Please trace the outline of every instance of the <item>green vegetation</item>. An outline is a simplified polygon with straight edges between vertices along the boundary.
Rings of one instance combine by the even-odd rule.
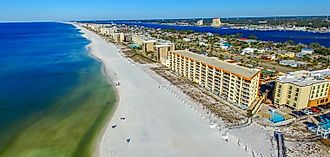
[[[104,76],[100,74],[99,76],[94,76],[92,80],[88,80],[82,81],[78,87],[72,91],[70,95],[58,99],[50,110],[43,113],[42,119],[36,119],[34,115],[31,115],[32,122],[27,129],[22,130],[8,143],[4,149],[0,151],[0,157],[89,157],[93,152],[95,144],[97,140],[98,134],[104,125],[113,107],[116,100],[115,93],[112,88],[110,88]]]
[[[322,47],[323,48],[319,48],[315,49],[315,53],[322,55],[326,55],[324,56],[329,55],[330,55],[330,48],[326,48]]]

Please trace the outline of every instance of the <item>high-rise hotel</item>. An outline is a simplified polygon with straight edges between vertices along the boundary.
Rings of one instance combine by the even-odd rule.
[[[220,27],[222,24],[220,18],[213,18],[212,21],[212,26],[215,27]]]
[[[166,66],[172,69],[175,73],[192,81],[196,83],[231,103],[235,104],[244,108],[249,107],[256,100],[258,96],[258,92],[260,75],[260,70],[250,69],[226,62],[213,58],[203,56],[190,52],[186,50],[177,50],[169,52],[168,61]]]

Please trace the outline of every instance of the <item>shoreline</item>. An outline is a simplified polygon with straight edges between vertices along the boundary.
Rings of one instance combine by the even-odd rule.
[[[268,28],[263,29],[261,28],[254,28],[250,26],[244,27],[246,26],[227,26],[226,24],[225,28],[234,29],[242,30],[257,31],[290,31],[303,32],[318,33],[323,34],[330,33],[330,29],[326,31],[312,30],[303,30],[286,28],[286,29]],[[205,25],[201,26],[197,25],[182,25],[172,24],[164,23],[160,23],[154,22],[156,23],[146,23],[149,24],[156,24],[172,26],[185,26],[202,27],[210,27],[217,28],[210,25]],[[222,26],[218,28],[221,29]]]
[[[319,33],[307,31],[284,30],[259,30],[249,29],[233,28],[231,27],[226,29],[220,28],[216,28],[209,26],[189,26],[171,25],[151,23],[121,23],[116,24],[124,24],[132,26],[142,26],[146,28],[153,29],[173,29],[177,31],[184,30],[189,30],[198,33],[206,33],[210,32],[221,36],[226,35],[242,34],[246,39],[250,35],[254,35],[257,37],[257,41],[261,42],[284,43],[292,39],[295,43],[299,43],[305,45],[309,45],[314,42],[318,43],[322,46],[329,48],[330,46],[329,42],[324,38],[330,36],[330,32],[324,33]],[[311,37],[310,41],[300,37],[301,35]],[[191,28],[184,28],[189,27]],[[275,32],[275,37],[274,35]]]
[[[231,154],[234,156],[250,156],[250,154],[236,146],[236,143],[226,143],[225,140],[221,140],[221,136],[214,128],[210,127],[210,123],[201,118],[199,114],[191,111],[189,105],[175,94],[169,91],[162,82],[158,82],[153,79],[154,75],[146,71],[143,65],[138,64],[123,56],[119,49],[115,44],[109,43],[95,33],[82,27],[83,36],[90,40],[95,47],[90,47],[93,56],[102,61],[106,76],[108,76],[113,83],[120,80],[121,85],[116,88],[116,93],[120,100],[116,102],[116,110],[113,110],[111,114],[98,139],[93,156],[98,157],[105,157],[110,155],[123,156],[136,156],[140,157],[149,156],[184,156],[195,157],[205,155],[213,157],[220,154],[227,155]],[[127,137],[135,141],[131,144],[127,145],[126,141]],[[117,72],[116,78],[109,73]],[[118,126],[114,129],[110,127],[111,124]],[[128,120],[121,120],[121,117],[126,117]]]
[[[120,98],[119,94],[118,89],[115,85],[114,78],[115,80],[114,76],[107,72],[105,64],[103,60],[93,53],[92,47],[93,43],[93,40],[89,38],[89,37],[85,35],[87,30],[84,28],[74,23],[65,23],[72,25],[78,29],[79,29],[82,34],[81,36],[85,38],[89,41],[92,42],[85,46],[88,53],[92,58],[96,60],[101,64],[102,64],[102,73],[111,87],[112,88],[113,88],[115,95],[115,103],[112,109],[108,114],[107,118],[104,123],[105,123],[101,130],[98,134],[97,140],[93,141],[93,145],[92,150],[93,150],[92,157],[99,157],[99,151],[101,142],[104,136],[106,131],[107,131],[114,114],[115,113],[117,109],[119,104]]]

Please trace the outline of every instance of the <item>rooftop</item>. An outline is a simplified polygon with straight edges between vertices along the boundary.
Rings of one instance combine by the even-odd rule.
[[[283,83],[290,83],[299,86],[309,86],[313,84],[325,82],[330,82],[330,80],[327,79],[327,77],[330,77],[330,69],[323,69],[325,70],[313,71],[301,71],[293,72],[289,73],[284,76],[279,77],[278,80],[279,81]]]
[[[241,75],[248,78],[253,78],[255,75],[259,73],[259,70],[255,69],[251,69],[240,66],[233,64],[225,62],[215,58],[207,57],[185,50],[176,50],[174,52],[180,55],[185,56],[204,63],[208,64],[212,66],[217,67],[226,71],[228,71],[235,74]]]

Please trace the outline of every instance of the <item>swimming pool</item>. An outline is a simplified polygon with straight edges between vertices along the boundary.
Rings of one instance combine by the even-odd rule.
[[[268,111],[268,112],[271,116],[269,119],[270,121],[274,123],[278,123],[286,120],[285,119],[281,114],[280,114],[275,111],[270,111],[272,110]]]

